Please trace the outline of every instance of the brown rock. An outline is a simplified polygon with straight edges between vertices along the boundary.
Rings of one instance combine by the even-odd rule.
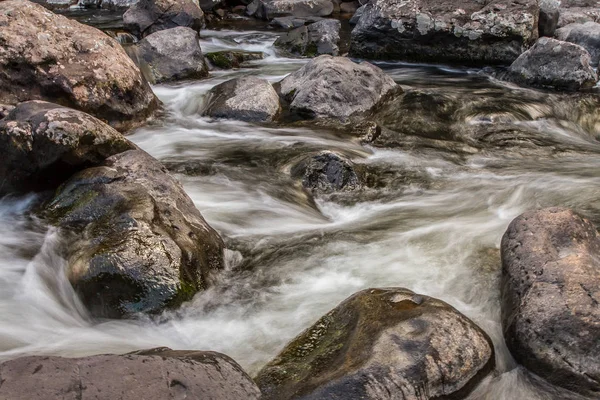
[[[124,27],[135,35],[140,38],[158,31],[168,29],[179,27],[187,27],[197,31],[205,27],[204,14],[199,5],[197,0],[141,0],[123,14]]]

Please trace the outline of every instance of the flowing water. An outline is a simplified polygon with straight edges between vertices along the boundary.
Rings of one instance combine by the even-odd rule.
[[[473,70],[389,63],[380,65],[402,85],[498,99],[506,117],[515,124],[524,124],[540,134],[533,148],[526,151],[493,148],[454,154],[445,147],[418,144],[395,149],[374,148],[338,131],[300,126],[271,127],[232,121],[215,121],[199,116],[205,94],[212,86],[236,76],[255,74],[275,82],[301,66],[304,61],[278,57],[271,46],[277,35],[273,32],[203,31],[202,47],[205,52],[227,48],[264,51],[267,56],[246,69],[213,73],[210,79],[154,87],[168,111],[166,119],[136,131],[130,139],[173,169],[208,222],[227,239],[227,269],[216,286],[196,297],[176,312],[167,312],[159,318],[124,321],[94,321],[87,316],[65,278],[63,261],[56,255],[57,235],[26,213],[35,195],[0,200],[0,359],[27,354],[49,354],[69,356],[124,352],[159,346],[220,351],[230,355],[253,375],[296,335],[352,293],[368,287],[400,286],[445,300],[472,319],[490,335],[496,347],[497,371],[471,395],[478,399],[560,399],[550,386],[537,383],[513,362],[502,340],[499,305],[500,239],[510,221],[525,210],[549,206],[569,206],[600,222],[600,148],[595,114],[530,117],[552,107],[553,96],[528,103],[526,92],[497,82]],[[289,175],[290,166],[299,158],[328,148],[351,158],[356,165],[376,172],[376,183],[359,193],[317,198],[314,202]],[[480,121],[483,115],[471,115],[467,119]]]

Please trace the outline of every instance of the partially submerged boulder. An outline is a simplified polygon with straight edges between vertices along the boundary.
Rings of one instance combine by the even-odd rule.
[[[53,199],[48,202],[42,216],[61,229],[61,236],[65,244],[62,248],[67,265],[67,277],[93,316],[115,318],[132,316],[137,313],[157,313],[191,299],[195,293],[210,286],[214,274],[223,267],[222,255],[223,243],[219,235],[208,225],[181,186],[159,162],[141,150],[131,150],[108,158],[101,166],[87,169],[76,174],[60,187]]]
[[[36,191],[54,189],[76,171],[101,163],[110,156],[136,148],[114,129],[95,118],[80,111],[41,101],[24,102],[12,109],[4,119],[0,120],[0,150],[2,154],[2,162],[0,162],[0,178],[2,182],[0,189],[0,195],[16,192]]]
[[[368,111],[380,101],[382,97],[397,86],[391,77],[387,75],[379,68],[367,62],[358,64],[345,57],[334,57],[327,55],[322,55],[312,60],[295,72],[289,75],[280,82],[280,92],[284,99],[289,102],[290,111],[300,116],[310,118],[331,118],[344,120],[351,116]]]
[[[338,191],[354,190],[360,186],[359,179],[350,161],[335,153],[329,151],[325,151],[316,155],[305,158],[292,167],[291,172],[292,177],[301,179],[303,186],[314,193],[328,193]]]
[[[578,23],[570,24],[557,30],[556,33],[556,38],[560,40],[576,44],[581,46],[589,52],[591,59],[591,65],[597,67],[600,61],[600,24],[592,21],[584,23]]]
[[[135,64],[116,41],[100,31],[59,15],[54,14],[41,6],[25,0],[0,1],[0,103],[14,104],[30,100],[44,100],[81,110],[109,123],[113,127],[123,131],[143,123],[160,104]]]
[[[506,75],[506,79],[522,85],[573,91],[593,87],[599,78],[590,64],[590,55],[583,47],[570,43],[544,37],[539,39],[533,47],[521,55],[509,68]]]
[[[134,47],[132,53],[146,79],[152,83],[158,83],[186,79],[198,79],[208,76],[208,69],[199,42],[199,36],[197,31],[186,27],[178,27],[155,32],[145,37]]]
[[[325,17],[331,15],[334,9],[334,3],[330,0],[254,0],[248,6],[247,11],[248,15],[268,20],[278,17],[290,16],[297,17]]]
[[[124,13],[123,18],[124,27],[135,35],[141,38],[158,31],[178,27],[187,27],[198,31],[205,26],[204,14],[198,3],[198,0],[139,0],[136,4],[131,7]]]
[[[208,95],[207,106],[202,114],[215,118],[222,118],[233,119],[250,122],[269,122],[273,121],[280,111],[279,96],[271,84],[267,80],[252,76],[247,76],[227,81],[212,88]]]
[[[344,400],[349,399],[398,399],[413,400],[447,398],[462,399],[494,368],[494,352],[490,338],[470,320],[446,303],[402,288],[365,289],[347,299],[288,344],[281,353],[261,370],[255,379],[265,400],[308,399]]]
[[[486,65],[491,64],[510,64],[530,45],[537,39],[539,6],[537,0],[493,0],[488,2],[447,0],[411,0],[403,1],[373,0],[366,5],[358,22],[352,32],[350,54],[357,57],[377,59],[392,59]]]
[[[512,221],[502,239],[501,251],[502,259],[502,323],[507,346],[517,361],[536,374],[556,385],[595,399],[600,395],[600,294],[600,235],[591,222],[568,209],[550,208],[525,213]]]
[[[225,50],[221,51],[208,53],[205,56],[213,67],[220,69],[229,69],[240,68],[246,62],[264,59],[264,54],[261,52],[243,51]]]
[[[340,40],[339,32],[341,28],[341,24],[339,20],[329,19],[325,19],[320,21],[296,28],[282,35],[275,41],[274,46],[281,48],[294,55],[312,57],[325,54],[337,56],[339,52],[338,44]]]
[[[80,358],[72,358],[37,356],[30,356],[14,359],[0,364],[0,374],[2,381],[0,388],[0,399],[103,399],[136,400],[142,399],[237,400],[256,400],[260,398],[260,392],[250,378],[235,361],[223,354],[205,351],[172,350],[167,348],[159,348],[122,355],[98,355]]]

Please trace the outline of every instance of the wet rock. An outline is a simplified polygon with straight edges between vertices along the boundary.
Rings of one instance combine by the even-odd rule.
[[[229,69],[240,68],[245,63],[249,61],[259,60],[264,58],[264,54],[261,52],[239,51],[230,51],[229,50],[209,53],[205,55],[212,66],[221,69]]]
[[[537,43],[529,50],[522,54],[509,68],[505,78],[518,84],[531,86],[573,91],[593,87],[598,79],[596,73],[590,65],[590,55],[583,47],[570,43],[544,37],[539,39]]]
[[[354,56],[375,59],[393,59],[471,64],[508,64],[515,60],[538,37],[537,22],[539,8],[536,0],[495,0],[488,2],[445,0],[410,0],[399,2],[383,0],[373,0],[365,7],[359,20],[352,32],[350,54]]]
[[[0,3],[0,103],[12,104],[30,100],[46,100],[81,110],[107,122],[112,126],[122,131],[143,123],[159,104],[150,87],[134,63],[115,40],[96,29],[52,13],[44,8],[25,0],[9,0]]]
[[[494,368],[494,351],[489,337],[470,320],[442,301],[400,288],[370,289],[359,292],[347,299],[288,344],[280,354],[260,371],[255,379],[265,400],[272,399],[407,399],[464,398],[474,386]]]
[[[3,155],[0,165],[0,178],[2,182],[0,189],[0,195],[15,192],[22,192],[54,189],[76,171],[101,163],[108,157],[136,147],[114,129],[95,118],[83,112],[42,101],[31,101],[18,104],[0,123],[0,150]]]
[[[351,25],[357,25],[366,8],[366,5],[362,5],[357,9],[352,17],[349,21],[350,26]]]
[[[209,399],[218,400],[251,400],[260,398],[259,390],[249,377],[235,361],[223,354],[205,351],[172,350],[167,348],[159,348],[122,355],[98,355],[80,358],[71,358],[36,356],[21,357],[0,364],[0,374],[2,381],[0,388],[0,399],[113,399],[126,400],[183,398],[193,400]]]
[[[195,293],[210,286],[214,276],[222,267],[222,241],[218,234],[208,225],[181,186],[160,163],[141,150],[131,150],[111,157],[99,166],[81,171],[64,183],[42,213],[49,222],[61,228],[61,236],[65,243],[62,247],[67,265],[67,276],[83,303],[94,316],[116,318],[132,316],[137,313],[156,313],[191,299]]]
[[[214,87],[209,93],[206,109],[203,114],[215,118],[224,118],[233,119],[250,122],[271,122],[278,114],[280,110],[279,97],[273,87],[267,80],[252,76],[247,76],[227,81]]]
[[[138,2],[140,0],[80,0],[76,3],[79,7],[88,8],[99,8],[111,10],[125,10]]]
[[[312,23],[317,22],[323,19],[322,17],[279,17],[274,19],[270,22],[270,26],[287,30],[300,27]]]
[[[600,334],[600,235],[592,223],[568,209],[550,208],[525,213],[512,221],[502,239],[502,324],[507,345],[517,361],[538,375],[554,384],[596,399],[600,393],[600,348],[598,340]]]
[[[140,1],[127,10],[123,16],[124,27],[138,37],[143,37],[158,31],[178,27],[187,27],[197,31],[204,28],[205,24],[203,11],[198,4],[198,0],[138,0]]]
[[[4,117],[8,116],[11,111],[14,110],[15,106],[10,105],[0,104],[0,120],[6,118]]]
[[[339,52],[338,44],[340,39],[339,32],[341,28],[341,21],[330,19],[315,22],[307,26],[302,26],[280,36],[274,44],[277,47],[284,49],[292,54],[301,56],[314,57],[319,55],[326,54],[337,56]]]
[[[325,151],[321,153],[304,159],[292,167],[291,174],[294,178],[301,179],[303,186],[313,192],[324,193],[328,193],[336,191],[357,189],[360,185],[358,176],[354,170],[351,162],[337,154],[329,151]]]
[[[177,27],[156,32],[147,36],[130,50],[146,79],[151,83],[158,83],[186,79],[198,79],[208,76],[208,69],[200,47],[198,33],[192,29],[184,27]]]
[[[538,25],[539,36],[546,36],[550,37],[554,36],[555,31],[557,27],[560,13],[559,10],[561,4],[559,0],[540,0],[540,11]]]
[[[587,22],[582,24],[574,23],[576,24],[570,24],[556,31],[556,38],[560,40],[576,44],[581,46],[589,52],[591,59],[591,64],[596,67],[600,61],[600,24],[595,22]]]
[[[297,71],[284,78],[280,83],[280,92],[284,99],[289,102],[290,111],[305,118],[333,118],[343,120],[351,116],[368,111],[372,108],[390,91],[397,88],[395,82],[379,68],[367,62],[358,64],[345,57],[334,57],[327,55],[322,55],[312,60]]]
[[[360,6],[360,4],[357,0],[352,2],[344,2],[340,4],[340,12],[343,14],[355,14],[355,13]]]
[[[332,0],[254,0],[248,6],[247,11],[248,15],[268,20],[278,17],[290,16],[297,17],[325,17],[332,14],[334,7]]]

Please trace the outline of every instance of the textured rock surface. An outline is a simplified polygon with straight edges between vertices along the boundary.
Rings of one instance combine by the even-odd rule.
[[[495,0],[488,2],[445,0],[373,0],[365,7],[359,20],[352,33],[350,55],[378,59],[401,59],[440,62],[454,62],[464,64],[508,64],[515,60],[537,37],[537,21],[539,10],[536,0]]]
[[[291,173],[293,177],[301,179],[304,187],[314,192],[326,193],[343,190],[351,190],[359,188],[359,180],[357,175],[349,161],[330,151],[326,151],[316,155],[302,160],[292,168]]]
[[[509,68],[506,75],[507,79],[516,83],[524,85],[574,91],[594,86],[598,78],[590,63],[590,55],[583,47],[574,44],[544,37],[539,39],[533,47],[521,55]]]
[[[247,7],[247,13],[252,16],[268,20],[278,17],[288,16],[301,17],[325,17],[331,15],[334,9],[333,1],[329,0],[255,0]]]
[[[377,104],[385,94],[396,87],[395,82],[379,68],[367,62],[358,64],[345,57],[335,57],[324,55],[312,60],[297,71],[284,78],[280,83],[280,93],[290,104],[290,110],[299,115],[310,118],[329,117],[343,119],[355,114],[367,111]]]
[[[30,356],[7,361],[0,365],[0,374],[2,381],[0,388],[0,398],[13,400],[26,399],[61,399],[65,400],[88,399],[150,400],[154,399],[227,400],[250,400],[259,399],[260,395],[258,388],[235,361],[220,353],[200,351],[176,351],[165,348],[160,348],[121,355],[99,355],[81,358],[73,358]]]
[[[76,2],[78,6],[86,8],[99,8],[113,10],[122,10],[127,9],[138,2],[140,0],[80,0]]]
[[[46,100],[84,111],[107,122],[119,130],[126,130],[142,123],[158,106],[158,101],[137,67],[120,46],[118,42],[96,29],[52,13],[41,6],[22,0],[0,1],[0,103],[15,104],[22,101],[35,100]]]
[[[600,396],[600,294],[600,235],[590,222],[568,209],[552,208],[527,212],[513,220],[502,239],[502,321],[506,342],[516,360],[538,375],[557,385],[593,398]]]
[[[3,158],[0,163],[1,195],[13,192],[53,189],[77,171],[102,162],[110,156],[136,147],[114,129],[88,114],[51,103],[39,101],[32,101],[19,104],[0,123],[0,149]]]
[[[184,27],[177,27],[156,32],[145,37],[132,50],[133,56],[147,80],[152,83],[157,83],[185,79],[196,79],[208,76],[208,69],[200,47],[198,33],[192,29]]]
[[[293,340],[280,354],[259,372],[255,380],[263,393],[263,399],[327,399],[331,400],[354,399],[402,399],[409,400],[441,398],[462,399],[486,375],[494,368],[494,353],[490,340],[485,333],[464,316],[444,302],[400,288],[366,289],[350,297]]]
[[[553,37],[558,24],[560,12],[559,9],[561,4],[560,0],[540,0],[540,9],[538,25],[539,36],[546,36]]]
[[[581,24],[576,23],[568,25],[556,31],[556,38],[560,40],[576,44],[581,46],[589,52],[592,66],[597,67],[600,60],[600,24],[595,22],[588,22]]]
[[[82,170],[61,186],[54,198],[47,204],[42,216],[62,229],[64,256],[68,264],[67,276],[83,302],[93,315],[104,317],[130,316],[138,312],[155,313],[190,299],[197,292],[208,287],[212,281],[213,274],[222,268],[222,241],[218,234],[208,225],[181,186],[160,163],[141,150],[132,150],[110,157],[101,166]]]
[[[279,97],[273,87],[267,80],[252,76],[247,76],[230,80],[216,86],[209,92],[207,106],[203,114],[216,118],[224,118],[233,119],[251,122],[270,122],[276,117],[280,110]]]
[[[152,33],[162,30],[178,27],[187,27],[198,31],[205,26],[204,15],[202,10],[199,5],[197,0],[138,0],[140,1],[127,10],[123,16],[123,22],[126,29],[139,37],[143,37]]]
[[[221,69],[228,69],[239,68],[246,62],[256,60],[264,59],[264,54],[261,52],[239,51],[232,51],[226,50],[217,52],[207,53],[206,57],[210,62],[213,67]]]
[[[339,52],[338,44],[340,39],[339,33],[341,26],[340,20],[326,19],[308,25],[299,27],[290,31],[280,36],[274,44],[277,47],[284,49],[290,53],[295,55],[313,57],[320,55],[327,54],[337,56]]]

